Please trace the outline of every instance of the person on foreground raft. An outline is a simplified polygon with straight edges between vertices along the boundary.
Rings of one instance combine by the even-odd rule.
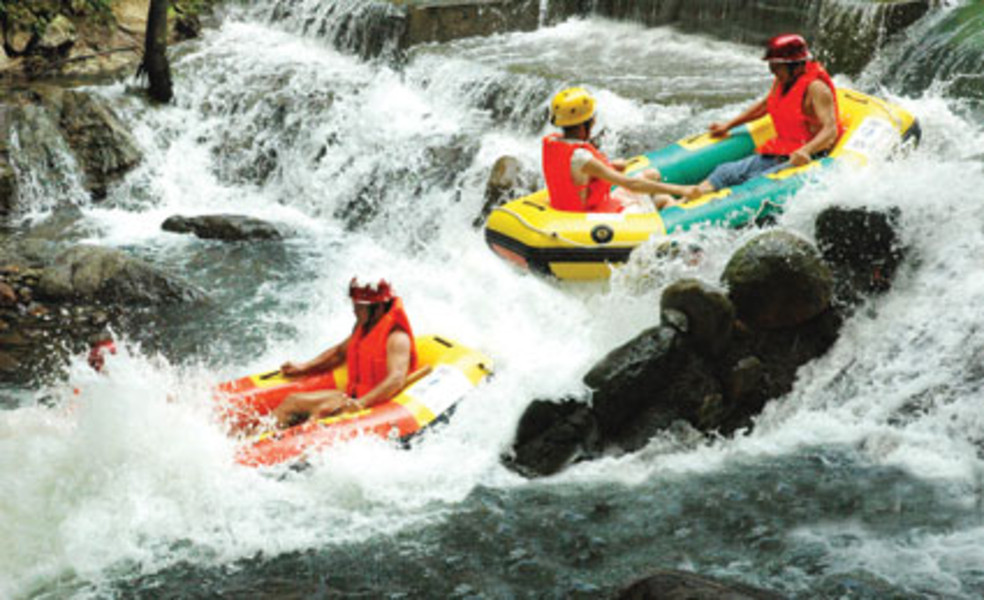
[[[769,94],[726,123],[713,123],[708,127],[712,137],[725,137],[731,129],[770,114],[777,136],[757,149],[757,153],[747,158],[719,165],[689,198],[694,198],[727,187],[733,187],[753,178],[791,166],[802,166],[827,154],[843,132],[837,102],[835,85],[823,66],[812,58],[806,40],[798,34],[783,34],[773,38],[768,42],[764,60],[768,62],[774,80]]]
[[[350,336],[309,361],[300,363],[288,362],[281,366],[281,373],[287,377],[297,377],[332,370],[345,363],[348,370],[348,384],[345,390],[329,390],[291,394],[272,412],[280,428],[291,426],[307,418],[317,419],[344,412],[360,411],[389,400],[405,386],[409,375],[417,368],[417,358],[412,329],[400,298],[394,295],[388,282],[382,279],[375,285],[360,285],[354,277],[350,282],[349,293],[356,317],[356,323]]]
[[[629,212],[640,213],[652,212],[677,203],[673,196],[691,196],[697,186],[682,186],[663,183],[657,169],[648,169],[639,177],[631,177],[624,174],[627,164],[624,160],[610,160],[590,142],[595,113],[595,100],[584,88],[574,87],[557,93],[551,103],[551,124],[562,128],[563,133],[546,135],[543,139],[542,154],[543,168],[552,208],[563,211],[609,213]]]

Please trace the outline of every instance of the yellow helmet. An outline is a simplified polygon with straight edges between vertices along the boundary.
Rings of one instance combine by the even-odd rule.
[[[595,99],[583,88],[576,87],[566,89],[556,94],[551,103],[551,122],[558,127],[566,127],[578,125],[588,121],[594,116],[595,108]]]

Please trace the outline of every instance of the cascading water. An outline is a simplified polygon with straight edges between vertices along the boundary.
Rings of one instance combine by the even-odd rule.
[[[404,13],[392,3],[379,0],[344,0],[332,2],[279,0],[257,5],[255,15],[267,21],[279,24],[286,29],[308,36],[329,41],[337,48],[358,53],[365,58],[393,54],[398,46]]]
[[[910,94],[919,93],[931,88],[939,95],[979,102],[984,94],[984,81],[981,74],[984,67],[984,36],[981,32],[984,21],[984,7],[974,1],[955,5],[949,4],[931,18],[926,19],[906,35],[900,45],[900,49],[881,58],[877,72],[884,73],[884,81],[893,87]]]
[[[81,173],[74,158],[51,116],[41,106],[27,106],[19,109],[14,117],[10,135],[12,164],[19,182],[18,189],[19,200],[17,204],[30,208],[28,212],[46,212],[57,206],[80,205],[87,201],[88,195],[83,186]]]
[[[0,597],[182,596],[209,590],[229,595],[338,594],[422,597],[596,597],[655,567],[682,567],[776,589],[796,598],[979,597],[984,589],[981,499],[984,337],[976,308],[984,300],[977,258],[984,249],[984,208],[977,199],[984,175],[971,157],[984,152],[981,128],[933,92],[916,99],[885,93],[918,115],[925,133],[922,151],[905,160],[844,174],[802,192],[779,223],[809,237],[817,211],[832,203],[902,208],[902,232],[912,256],[892,292],[862,307],[829,354],[803,369],[794,392],[770,404],[753,432],[710,442],[682,431],[667,433],[636,454],[580,464],[547,481],[525,481],[499,465],[528,401],[579,391],[580,376],[605,352],[656,322],[659,291],[679,276],[716,280],[730,254],[755,232],[694,232],[706,258],[698,264],[642,251],[606,286],[567,286],[518,273],[492,255],[470,223],[481,207],[485,178],[497,157],[510,153],[535,170],[549,93],[573,82],[591,85],[598,93],[606,148],[614,154],[659,146],[736,112],[767,89],[769,78],[756,49],[674,32],[590,19],[521,34],[508,34],[417,49],[400,70],[338,53],[322,35],[273,17],[278,3],[233,12],[174,61],[177,104],[153,109],[118,85],[95,88],[125,115],[144,151],[145,161],[102,203],[83,207],[90,242],[121,247],[176,271],[208,291],[214,302],[200,313],[173,315],[159,329],[126,341],[101,377],[77,361],[64,384],[21,395],[0,421]],[[234,445],[210,416],[208,389],[218,381],[314,354],[346,334],[353,320],[344,291],[352,274],[389,277],[405,300],[416,330],[446,334],[495,357],[497,377],[462,404],[451,423],[408,451],[364,439],[319,456],[309,471],[266,474],[233,465]],[[280,223],[294,232],[285,243],[221,246],[160,231],[169,214],[243,213]],[[294,3],[291,23],[307,23],[323,9]],[[54,410],[35,403],[41,396],[58,401]]]

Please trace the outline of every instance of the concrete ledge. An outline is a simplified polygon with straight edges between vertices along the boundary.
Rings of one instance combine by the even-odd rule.
[[[539,0],[392,0],[397,4],[405,7],[407,15],[407,27],[400,45],[404,48],[423,43],[434,42],[443,42],[466,37],[483,36],[512,31],[533,31],[539,26]]]
[[[855,74],[861,71],[875,51],[892,36],[908,27],[927,13],[940,0],[872,0],[856,3],[845,3],[839,0],[549,0],[545,14],[541,15],[540,0],[386,0],[405,14],[404,31],[400,34],[399,47],[405,49],[418,44],[515,31],[534,31],[543,20],[551,24],[575,16],[595,14],[614,19],[627,20],[650,26],[672,25],[734,41],[758,44],[779,33],[799,31],[810,39],[832,71]]]

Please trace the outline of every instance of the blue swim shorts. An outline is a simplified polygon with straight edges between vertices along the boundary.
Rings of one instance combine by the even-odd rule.
[[[731,162],[721,164],[709,175],[708,180],[715,190],[738,185],[753,178],[779,169],[788,162],[788,156],[762,155],[756,153],[746,158]]]

